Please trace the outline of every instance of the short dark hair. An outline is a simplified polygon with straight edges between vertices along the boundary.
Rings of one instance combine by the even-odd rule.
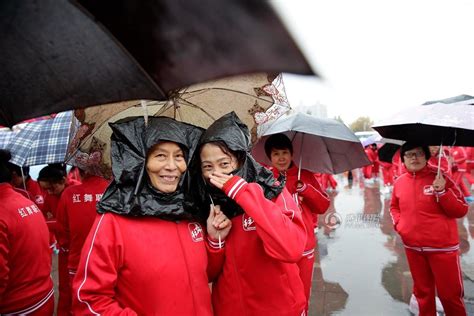
[[[274,134],[269,137],[268,138],[265,142],[264,146],[265,152],[268,158],[270,158],[272,149],[288,149],[292,155],[293,153],[293,148],[291,140],[284,134],[280,133],[276,134]]]
[[[403,162],[403,158],[406,152],[412,149],[417,148],[421,148],[423,151],[425,155],[426,160],[428,160],[431,156],[428,146],[415,143],[407,142],[403,144],[400,150],[400,156]]]
[[[37,180],[40,181],[58,183],[56,182],[61,182],[66,176],[65,170],[64,170],[56,165],[49,165],[40,170]]]
[[[26,177],[30,176],[29,175],[30,167],[26,166],[21,167],[10,162],[9,162],[7,166],[11,172],[17,174],[15,175],[21,176],[22,174],[22,169],[23,171],[23,175]]]
[[[4,149],[0,149],[0,183],[9,182],[11,181],[11,172],[8,168],[8,162],[11,158],[11,154],[10,151]]]

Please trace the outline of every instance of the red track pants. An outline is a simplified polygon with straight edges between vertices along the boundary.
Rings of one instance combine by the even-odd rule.
[[[406,253],[414,283],[414,293],[419,305],[420,316],[432,316],[436,315],[435,299],[436,291],[442,303],[446,316],[466,316],[466,311],[463,298],[464,292],[458,251],[446,252],[437,252],[417,251],[406,248]]]

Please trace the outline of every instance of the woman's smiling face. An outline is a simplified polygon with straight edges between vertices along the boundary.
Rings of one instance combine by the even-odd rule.
[[[201,170],[202,174],[208,182],[210,175],[216,172],[227,174],[231,173],[233,170],[237,169],[238,165],[237,159],[231,152],[225,153],[219,146],[209,143],[202,146],[200,153],[201,166]]]
[[[174,142],[163,142],[153,146],[147,156],[146,169],[148,175],[151,183],[154,188],[164,193],[170,193],[175,192],[182,176],[187,169],[187,166],[184,154],[181,148]]]

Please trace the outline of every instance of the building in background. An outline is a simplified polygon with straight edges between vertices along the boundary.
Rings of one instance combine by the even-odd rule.
[[[314,105],[300,105],[295,109],[298,111],[304,113],[321,118],[328,118],[327,111],[327,106],[323,104],[322,104],[318,101],[316,101]]]

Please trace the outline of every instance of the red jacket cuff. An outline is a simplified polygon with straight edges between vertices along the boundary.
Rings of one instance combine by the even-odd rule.
[[[299,194],[300,193],[306,190],[307,188],[307,187],[306,183],[303,183],[303,186],[299,188],[297,187],[296,186],[296,190]]]
[[[231,178],[224,184],[223,189],[226,195],[232,199],[235,199],[238,193],[247,183],[246,181],[238,176],[234,176]]]
[[[219,243],[219,240],[215,240],[209,236],[207,238],[208,245],[211,249],[216,250],[224,248],[225,244],[225,240],[221,240]]]

